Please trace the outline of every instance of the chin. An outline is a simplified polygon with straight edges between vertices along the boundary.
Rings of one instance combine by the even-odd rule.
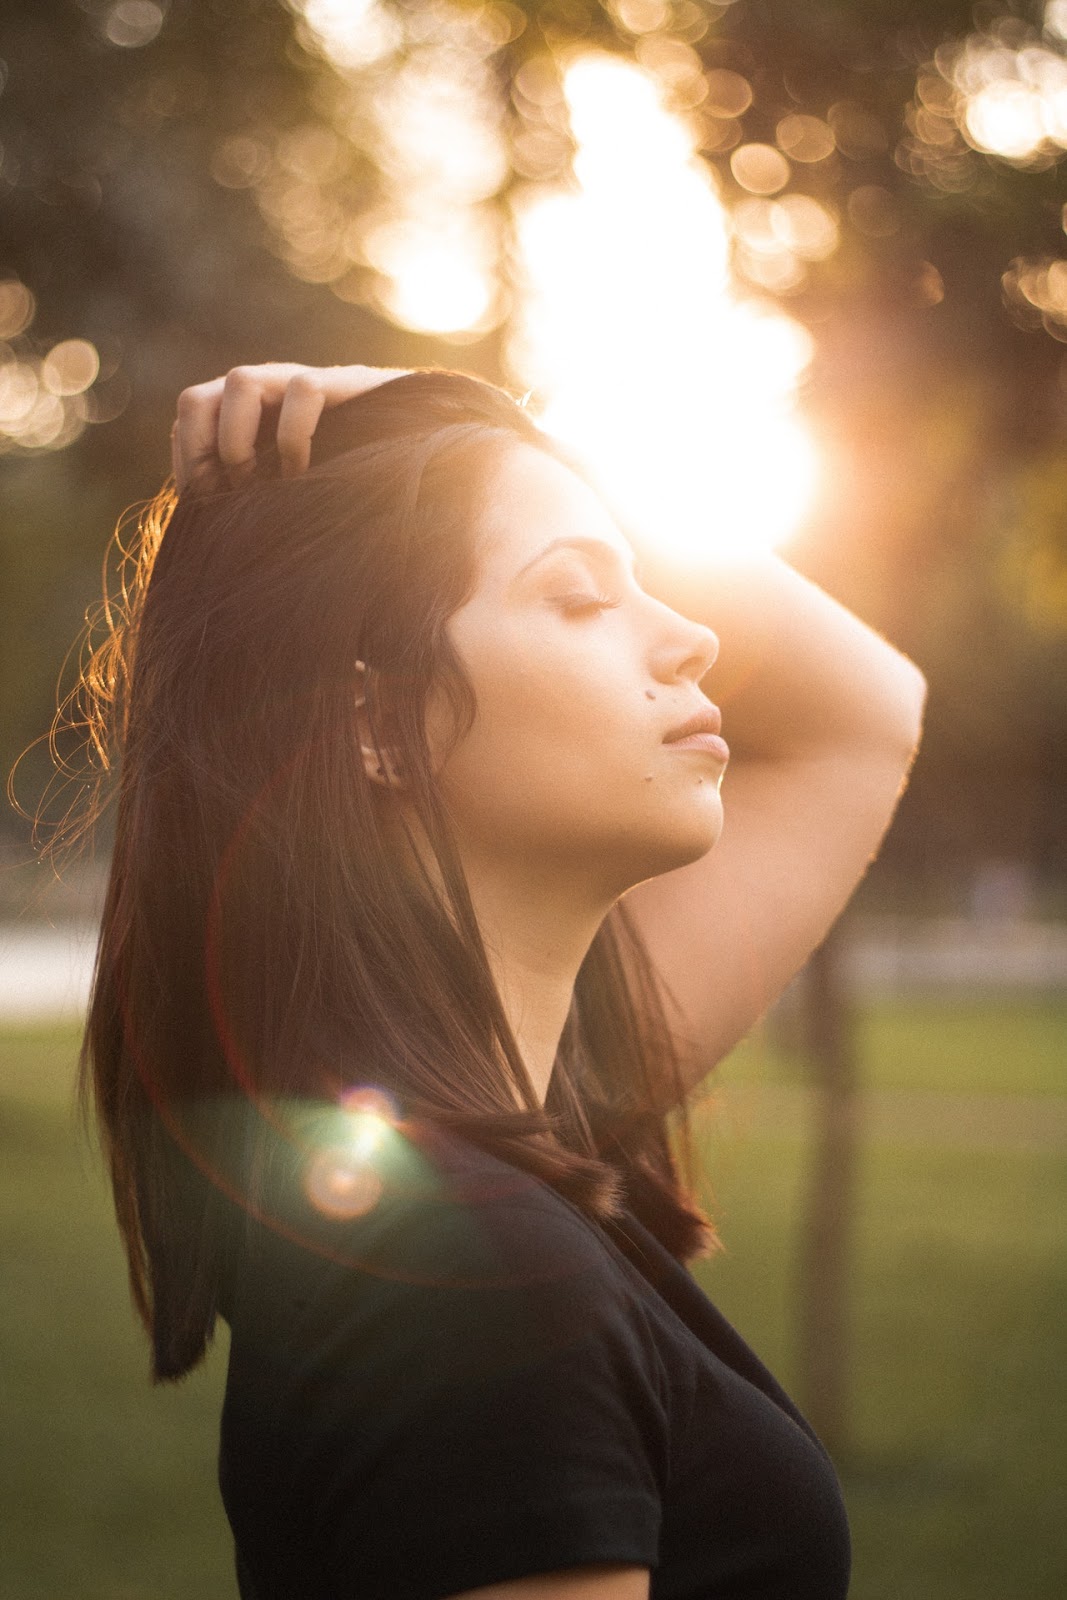
[[[691,834],[685,841],[679,841],[676,857],[665,871],[687,865],[701,859],[711,851],[719,840],[722,830],[722,820],[720,816],[713,826],[708,826],[699,835]]]
[[[716,844],[723,830],[724,814],[721,793],[717,783],[706,786],[702,785],[695,791],[691,791],[691,803],[678,807],[669,836],[672,843],[687,861],[699,859]]]
[[[684,820],[676,818],[674,828],[660,832],[656,838],[645,841],[641,874],[634,882],[644,881],[692,864],[701,859],[713,849],[722,834],[724,818],[721,804],[716,796],[716,804],[703,810],[703,814],[695,818],[692,814]]]

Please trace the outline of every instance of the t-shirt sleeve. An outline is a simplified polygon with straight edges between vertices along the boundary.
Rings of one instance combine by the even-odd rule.
[[[491,1229],[458,1238],[456,1216],[412,1218],[374,1270],[330,1269],[296,1335],[286,1369],[286,1399],[274,1414],[290,1421],[292,1482],[311,1524],[310,1541],[324,1594],[375,1600],[427,1600],[526,1575],[598,1561],[656,1566],[662,1493],[667,1475],[669,1396],[641,1308],[609,1250],[580,1215],[538,1197],[496,1208]]]

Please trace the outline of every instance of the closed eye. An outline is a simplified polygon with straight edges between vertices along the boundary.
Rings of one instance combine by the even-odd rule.
[[[586,591],[572,593],[553,597],[553,604],[567,616],[592,615],[605,610],[617,608],[622,603],[620,598],[601,594],[592,594]]]

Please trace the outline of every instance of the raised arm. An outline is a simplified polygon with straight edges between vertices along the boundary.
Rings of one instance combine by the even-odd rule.
[[[920,735],[926,682],[913,664],[831,598],[775,557],[698,572],[657,568],[654,551],[643,553],[647,587],[674,608],[710,626],[721,640],[720,656],[703,687],[721,707],[733,756],[723,787],[725,826],[721,840],[703,860],[632,889],[626,902],[677,1005],[675,1020],[690,1085],[695,1085],[757,1021],[824,937],[878,850],[906,781]],[[286,472],[302,471],[310,458],[310,441],[322,410],[403,373],[359,366],[316,369],[281,363],[242,368],[182,392],[172,444],[179,490],[220,462],[236,481],[248,470],[264,406],[279,406],[278,441]]]
[[[732,759],[723,783],[725,826],[717,846],[699,862],[634,888],[626,902],[679,1009],[675,1018],[690,1086],[698,1082],[754,1024],[825,936],[878,849],[906,782],[920,734],[926,682],[916,666],[821,590],[775,556],[695,574],[653,569],[645,583],[659,598],[712,628],[720,639],[720,655],[702,687],[721,706]]]

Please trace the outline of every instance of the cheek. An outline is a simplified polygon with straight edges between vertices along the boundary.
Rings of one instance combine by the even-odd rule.
[[[551,671],[525,652],[520,661],[505,652],[482,653],[469,668],[479,708],[475,723],[441,770],[442,787],[454,822],[470,847],[565,861],[587,868],[598,862],[609,872],[614,890],[698,858],[715,842],[722,823],[715,775],[663,752],[660,723],[653,723],[643,681],[633,671],[628,685],[617,658],[590,672],[588,659],[574,665],[555,652]]]
[[[533,783],[539,787],[552,778],[576,783],[582,775],[603,780],[641,762],[642,733],[647,743],[647,706],[632,663],[605,642],[597,650],[589,640],[562,648],[553,630],[528,630],[480,639],[477,653],[469,649],[464,655],[478,708],[475,723],[449,762],[450,776],[502,788]],[[635,680],[634,688],[626,689],[627,677]]]
[[[638,641],[613,630],[562,637],[557,627],[505,626],[473,608],[454,620],[453,640],[473,688],[477,708],[474,724],[438,767],[442,793],[464,851],[512,860],[565,864],[568,873],[590,874],[614,894],[636,882],[699,858],[716,842],[723,821],[715,773],[663,750],[662,710],[647,699],[648,667]],[[432,707],[427,731],[441,738],[448,721],[442,707]]]
[[[449,759],[441,776],[449,788],[479,806],[541,806],[554,800],[565,805],[567,792],[580,782],[582,772],[601,773],[611,745],[601,719],[590,718],[587,708],[557,682],[546,684],[534,673],[515,675],[501,673],[497,676],[484,676],[476,686],[477,712],[474,724]]]

